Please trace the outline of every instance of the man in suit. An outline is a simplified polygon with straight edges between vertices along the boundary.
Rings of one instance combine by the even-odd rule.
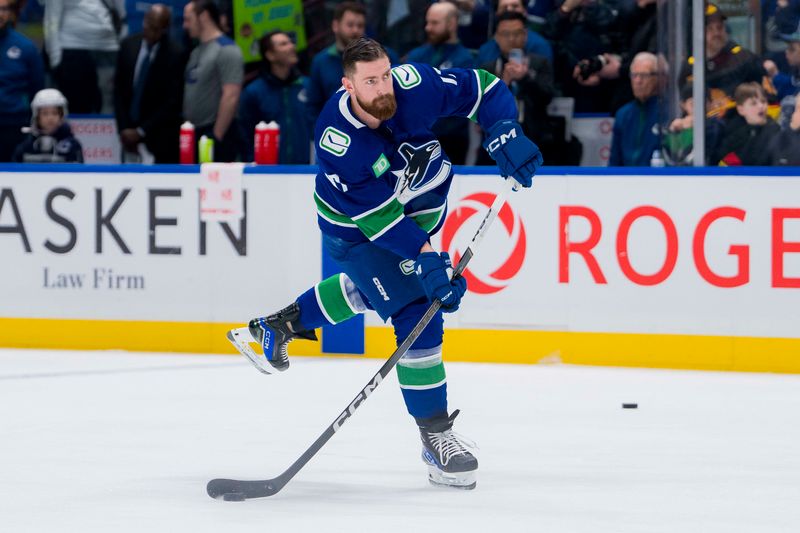
[[[142,33],[129,36],[122,41],[118,57],[115,85],[115,112],[118,130],[126,161],[139,161],[140,147],[144,147],[153,156],[156,163],[178,163],[180,116],[183,87],[181,74],[184,69],[183,56],[179,45],[169,38],[170,9],[162,4],[154,4],[144,16]]]

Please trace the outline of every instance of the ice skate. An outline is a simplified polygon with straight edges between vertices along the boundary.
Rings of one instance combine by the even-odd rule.
[[[453,421],[460,411],[456,410],[451,416],[425,420],[419,424],[422,443],[423,442],[422,459],[428,466],[430,484],[469,490],[476,488],[476,474],[479,462],[467,448],[467,446],[474,448],[474,444],[452,431]]]
[[[263,357],[252,352],[252,356],[245,352],[245,354],[258,369],[265,373],[271,373],[270,369],[285,371],[289,366],[287,346],[295,337],[310,340],[318,340],[314,331],[304,330],[299,322],[300,310],[296,302],[283,309],[269,316],[252,319],[247,326],[254,341],[261,346]],[[264,365],[263,359],[268,363],[269,367]]]

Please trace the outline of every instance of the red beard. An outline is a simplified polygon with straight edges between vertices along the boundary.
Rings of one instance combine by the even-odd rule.
[[[382,121],[387,120],[393,117],[397,108],[397,104],[393,94],[385,94],[374,99],[371,103],[367,103],[358,98],[358,102],[365,111],[377,119]]]

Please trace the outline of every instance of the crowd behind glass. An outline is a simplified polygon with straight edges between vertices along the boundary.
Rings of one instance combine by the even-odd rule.
[[[271,31],[252,40],[262,61],[246,63],[235,39],[232,1],[196,0],[149,6],[139,32],[128,33],[124,0],[0,0],[0,162],[82,162],[82,149],[69,126],[68,115],[107,114],[115,116],[123,162],[174,163],[181,161],[180,128],[192,127],[191,159],[198,160],[197,139],[213,144],[214,161],[252,161],[258,157],[254,132],[268,123],[280,129],[278,164],[313,163],[314,121],[326,100],[341,87],[341,53],[350,41],[367,34],[385,45],[393,65],[410,60],[445,68],[482,68],[499,77],[516,97],[522,129],[541,147],[548,165],[579,165],[583,148],[580,137],[570,133],[571,117],[613,116],[613,133],[608,154],[609,166],[693,165],[694,97],[690,31],[672,31],[664,6],[682,6],[689,26],[691,1],[627,0],[376,0],[334,2],[304,1],[305,49],[297,50],[296,32]],[[796,165],[800,160],[800,18],[800,0],[740,1],[705,3],[705,163],[709,165]],[[480,131],[466,119],[448,118],[433,126],[446,153],[455,164],[490,164],[480,145]]]

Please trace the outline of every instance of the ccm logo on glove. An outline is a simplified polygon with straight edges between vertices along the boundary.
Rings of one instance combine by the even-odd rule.
[[[511,129],[506,133],[502,133],[497,137],[492,140],[488,145],[488,151],[491,153],[495,152],[501,145],[506,144],[509,140],[517,137],[516,129]]]

